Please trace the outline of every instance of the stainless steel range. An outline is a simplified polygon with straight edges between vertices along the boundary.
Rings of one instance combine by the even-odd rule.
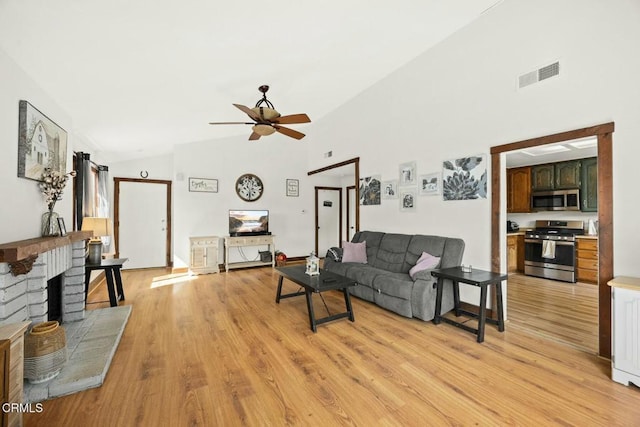
[[[577,221],[537,220],[535,224],[535,229],[525,232],[525,275],[540,277],[570,282],[576,282],[576,245],[575,236],[584,234],[584,221]]]

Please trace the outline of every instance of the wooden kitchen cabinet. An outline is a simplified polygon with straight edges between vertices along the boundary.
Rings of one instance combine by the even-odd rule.
[[[508,272],[515,272],[517,269],[517,236],[513,235],[509,235],[511,236],[507,236],[507,268]]]
[[[524,234],[519,234],[517,235],[507,235],[507,266],[508,272],[517,272],[524,273]]]
[[[574,189],[580,187],[581,175],[580,173],[581,169],[581,160],[572,160],[574,161],[559,162],[555,164],[555,176],[554,189]]]
[[[531,212],[531,167],[507,168],[507,212],[512,213],[526,213]]]
[[[525,234],[521,234],[517,236],[517,271],[524,274],[525,256]]]
[[[541,165],[531,166],[531,187],[532,191],[538,191],[553,190],[555,184],[554,180],[555,174],[555,169],[554,164],[545,164]]]
[[[597,284],[598,282],[598,240],[591,238],[576,238],[577,248],[577,280],[581,282]]]
[[[598,179],[597,170],[597,157],[582,159],[581,172],[582,176],[581,181],[581,210],[584,212],[597,212],[598,206],[598,192],[597,183]]]

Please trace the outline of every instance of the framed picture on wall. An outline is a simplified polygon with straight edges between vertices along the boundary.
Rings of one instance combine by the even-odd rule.
[[[400,188],[399,192],[400,204],[400,212],[412,212],[416,210],[416,202],[417,196],[415,188]]]
[[[444,201],[455,200],[464,200],[487,199],[487,165],[485,159],[485,155],[479,155],[464,157],[443,162],[442,192]]]
[[[360,198],[360,205],[381,205],[381,175],[374,175],[369,177],[360,178],[359,192]]]
[[[439,173],[430,173],[432,174],[421,175],[418,180],[419,186],[418,185],[420,195],[436,195],[439,193],[440,175]]]
[[[287,179],[286,182],[286,196],[289,197],[298,197],[299,195],[299,180],[295,179]]]
[[[67,132],[25,100],[19,100],[19,129],[18,152],[18,176],[39,181],[47,168],[62,174],[66,174],[67,146]]]
[[[399,165],[399,186],[406,186],[415,185],[417,181],[416,170],[416,162],[415,161],[411,162],[404,163]]]
[[[388,180],[382,182],[382,199],[398,199],[398,180]]]
[[[199,178],[195,178],[189,177],[189,192],[201,192],[218,193],[218,180],[216,179]]]

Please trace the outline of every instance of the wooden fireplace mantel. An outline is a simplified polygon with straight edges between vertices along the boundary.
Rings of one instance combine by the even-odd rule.
[[[77,231],[69,232],[66,236],[52,237],[42,237],[0,244],[0,262],[5,262],[9,264],[14,275],[23,274],[31,270],[33,263],[39,254],[52,250],[56,248],[68,245],[78,241],[90,239],[93,235],[93,231]]]

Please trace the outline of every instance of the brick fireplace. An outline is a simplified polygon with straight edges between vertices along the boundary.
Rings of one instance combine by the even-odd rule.
[[[0,325],[28,320],[37,323],[49,320],[49,290],[46,282],[60,275],[60,305],[61,323],[83,320],[85,313],[84,275],[85,251],[85,239],[91,238],[91,232],[72,232],[67,236],[32,239],[0,245]]]

